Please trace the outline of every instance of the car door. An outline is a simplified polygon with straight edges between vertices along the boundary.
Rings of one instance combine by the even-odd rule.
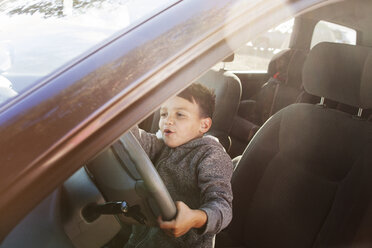
[[[274,1],[197,1],[172,1],[150,15],[139,19],[130,26],[121,29],[61,64],[38,79],[33,86],[27,88],[18,95],[10,98],[0,106],[0,199],[0,240],[4,239],[14,226],[20,221],[39,203],[49,195],[69,177],[89,160],[111,144],[123,133],[159,106],[163,101],[180,91],[214,64],[222,59],[267,25],[271,25],[288,17],[287,3]],[[304,10],[308,6],[321,2],[314,0],[298,5],[291,6],[295,12]],[[275,18],[267,18],[269,11],[274,9],[278,12]],[[35,49],[36,55],[44,51]],[[256,29],[252,33],[252,25]]]

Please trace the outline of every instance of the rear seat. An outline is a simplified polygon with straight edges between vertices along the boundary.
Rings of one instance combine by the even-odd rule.
[[[229,154],[233,157],[240,155],[254,134],[267,119],[281,109],[295,102],[304,102],[313,103],[319,99],[308,94],[304,93],[302,82],[302,68],[308,52],[307,50],[293,49],[288,49],[282,51],[273,57],[269,64],[268,69],[269,80],[264,84],[259,92],[253,97],[253,101],[248,99],[249,103],[242,102],[239,108],[238,115],[234,118],[231,136],[235,138],[232,143],[232,148]]]

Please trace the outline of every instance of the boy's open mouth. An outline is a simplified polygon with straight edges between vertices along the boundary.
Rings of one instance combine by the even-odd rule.
[[[164,134],[167,135],[174,133],[174,132],[169,129],[164,129]]]

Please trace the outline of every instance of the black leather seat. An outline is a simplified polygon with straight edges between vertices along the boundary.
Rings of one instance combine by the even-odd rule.
[[[372,123],[353,115],[321,105],[299,103],[288,106],[272,116],[255,135],[247,147],[233,175],[232,184],[234,196],[233,207],[233,220],[229,227],[217,236],[216,247],[253,247],[257,248],[278,247],[295,248],[318,247],[372,247],[372,179]],[[312,94],[363,109],[372,107],[372,66],[372,54],[370,48],[330,43],[320,43],[312,49],[305,63],[303,73],[303,82],[306,90]]]

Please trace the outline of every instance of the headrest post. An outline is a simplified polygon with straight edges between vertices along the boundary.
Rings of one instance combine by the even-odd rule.
[[[321,96],[319,105],[322,105],[323,107],[325,100],[325,99],[326,98],[322,97]]]
[[[360,109],[359,107],[357,116],[360,117],[362,116],[363,109],[361,107]]]

